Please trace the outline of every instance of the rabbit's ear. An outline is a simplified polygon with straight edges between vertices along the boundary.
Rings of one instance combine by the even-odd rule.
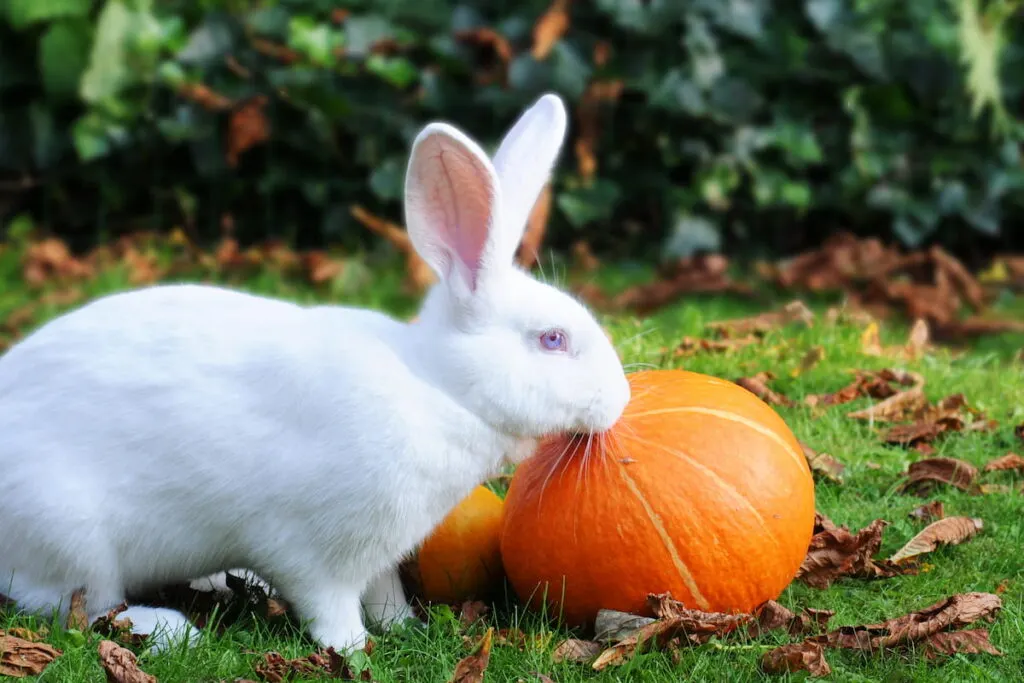
[[[417,251],[431,267],[441,280],[454,284],[458,279],[472,292],[476,290],[481,273],[494,266],[495,240],[501,200],[498,179],[486,154],[477,144],[457,129],[445,123],[430,123],[420,132],[413,143],[405,183],[405,220],[410,238]]]
[[[504,137],[492,161],[501,185],[502,197],[501,232],[498,249],[499,257],[511,261],[521,240],[531,212],[548,180],[563,143],[567,125],[565,104],[557,94],[549,93],[539,98],[528,110],[524,112]]]

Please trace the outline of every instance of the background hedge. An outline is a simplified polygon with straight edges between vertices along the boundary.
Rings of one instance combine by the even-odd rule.
[[[556,177],[548,244],[560,248],[582,237],[598,252],[669,257],[700,249],[780,253],[813,245],[837,229],[898,239],[909,246],[938,241],[968,258],[1023,245],[1024,175],[1020,155],[1022,129],[1013,115],[1024,100],[1024,55],[1016,3],[1009,0],[805,0],[780,4],[762,0],[563,0],[451,3],[435,0],[277,0],[3,0],[0,23],[0,218],[27,214],[78,248],[129,229],[181,226],[199,240],[213,240],[229,227],[242,242],[280,236],[305,247],[333,243],[354,247],[375,239],[349,213],[353,204],[400,222],[402,180],[410,141],[424,121],[440,118],[456,122],[490,147],[527,103],[547,89],[561,92],[572,108],[572,131]]]

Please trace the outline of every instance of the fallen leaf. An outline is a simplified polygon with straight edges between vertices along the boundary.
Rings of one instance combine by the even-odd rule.
[[[478,644],[474,653],[462,659],[457,665],[449,683],[481,683],[484,679],[484,674],[489,662],[494,631],[493,627],[488,629]]]
[[[773,390],[767,386],[767,382],[775,378],[769,373],[759,373],[758,375],[750,377],[744,377],[736,379],[735,383],[747,390],[769,405],[774,405],[790,407],[794,404],[789,398]]]
[[[792,377],[796,377],[818,365],[826,356],[825,350],[823,346],[818,345],[810,348],[801,359],[799,365],[792,370],[790,374]]]
[[[923,392],[924,378],[917,374],[908,372],[899,374],[913,380],[913,386],[909,389],[900,391],[877,403],[864,409],[848,413],[847,417],[854,419],[877,421],[898,421],[902,419],[908,414],[918,410],[927,404],[927,400]],[[905,384],[901,380],[899,384]]]
[[[890,562],[900,563],[933,551],[940,545],[956,545],[970,539],[983,529],[983,523],[982,519],[959,516],[940,519],[931,523],[909,541],[889,558]]]
[[[1003,484],[994,484],[984,483],[977,486],[977,493],[982,495],[1005,494],[1009,494],[1014,491],[1009,485]]]
[[[483,601],[466,601],[462,603],[460,610],[460,621],[463,626],[467,627],[486,616],[490,609]]]
[[[483,65],[476,69],[474,73],[474,79],[478,85],[484,86],[493,84],[504,85],[507,80],[508,66],[512,59],[514,53],[511,45],[506,37],[494,29],[487,27],[478,27],[456,31],[453,37],[460,42],[473,46],[478,49],[478,60],[482,59]]]
[[[264,109],[268,101],[265,95],[260,94],[250,98],[233,108],[228,120],[226,159],[229,166],[237,167],[240,156],[250,149],[268,140],[270,136],[270,124],[264,113]]]
[[[592,80],[588,85],[576,107],[576,114],[578,133],[573,147],[577,162],[577,170],[585,186],[589,186],[595,178],[598,165],[596,152],[601,128],[600,122],[601,104],[618,101],[625,84],[620,79]]]
[[[804,641],[786,645],[770,650],[763,655],[761,661],[761,668],[768,674],[779,674],[806,671],[813,677],[823,677],[831,674],[831,669],[824,656],[824,649],[820,643]]]
[[[157,683],[156,677],[139,669],[135,654],[114,642],[109,640],[103,640],[99,643],[98,650],[100,662],[105,672],[108,683]]]
[[[892,577],[904,571],[892,563],[884,560],[879,561],[872,559],[880,548],[883,530],[888,524],[885,520],[877,519],[854,535],[845,526],[817,529],[810,542],[807,554],[797,573],[795,578],[815,588],[824,589],[837,579],[845,576],[871,579]]]
[[[749,295],[752,291],[747,287],[733,282],[727,273],[728,261],[725,257],[715,254],[705,254],[684,259],[675,265],[673,272],[662,278],[652,282],[633,286],[622,291],[606,304],[614,310],[628,310],[639,316],[645,316],[677,300],[685,294],[694,293],[729,292]]]
[[[52,661],[61,655],[63,652],[45,643],[34,642],[0,630],[0,675],[16,678],[21,678],[40,675]]]
[[[1002,579],[997,586],[994,592],[998,595],[1004,594],[1008,590],[1011,583],[1009,579]]]
[[[520,243],[517,254],[517,260],[520,266],[528,270],[537,262],[547,226],[553,196],[550,181],[543,189],[530,213],[525,231]]]
[[[923,354],[928,348],[930,336],[930,330],[926,320],[919,318],[914,323],[909,334],[907,342],[905,346],[905,354],[910,358],[916,358]]]
[[[899,490],[913,492],[924,496],[933,489],[937,483],[943,483],[951,485],[965,491],[969,490],[978,473],[977,469],[969,463],[951,457],[935,457],[916,461],[909,466],[906,474],[907,480],[900,485]]]
[[[653,618],[630,613],[607,609],[600,609],[595,620],[595,640],[605,644],[619,641],[643,627],[657,620]]]
[[[552,653],[552,659],[556,664],[565,661],[576,663],[583,663],[594,659],[601,653],[602,647],[599,643],[592,641],[573,639],[567,639],[558,645]]]
[[[912,518],[927,522],[944,518],[944,505],[942,501],[936,500],[917,507],[908,514]]]
[[[291,680],[295,677],[303,677],[309,675],[331,674],[333,678],[345,680],[356,680],[356,676],[347,659],[332,648],[323,651],[315,652],[305,657],[286,659],[276,652],[265,653],[261,662],[254,667],[254,671],[261,679],[270,683],[280,683]],[[364,680],[369,680],[369,670],[364,670],[360,677]]]
[[[883,649],[920,643],[937,633],[957,630],[981,620],[993,620],[1002,607],[1002,600],[995,594],[975,592],[955,595],[941,600],[926,608],[881,623],[858,626],[845,626],[811,640],[834,647],[861,650],[871,652]]]
[[[753,333],[762,335],[772,330],[789,324],[800,323],[808,327],[813,325],[815,318],[814,314],[802,301],[796,300],[787,304],[779,311],[763,313],[753,317],[707,323],[706,327],[713,330],[727,332],[731,335]]]
[[[643,626],[603,651],[591,665],[594,670],[599,671],[611,666],[618,666],[629,660],[643,648],[654,647],[663,648],[671,641],[677,639],[686,644],[695,645],[702,644],[714,636],[721,637],[750,623],[753,617],[748,614],[707,613],[687,608],[667,594],[650,594],[648,598],[648,605],[659,618]]]
[[[836,483],[842,483],[842,476],[846,466],[828,453],[818,453],[812,449],[802,441],[799,441],[804,455],[812,472],[820,475]]]
[[[810,632],[820,632],[834,614],[832,610],[824,610],[809,608],[804,608],[799,614],[795,614],[787,608],[773,600],[768,600],[753,611],[756,621],[750,624],[748,631],[751,637],[757,637],[763,633],[778,629],[785,629],[792,635],[804,634]]]
[[[572,244],[571,252],[575,263],[585,272],[592,272],[596,270],[600,267],[600,261],[593,253],[588,242],[584,240],[578,240]]]
[[[989,641],[989,631],[985,629],[966,630],[936,633],[924,641],[924,647],[925,657],[931,659],[941,655],[970,654],[990,654],[998,656],[1004,655]]]
[[[417,253],[406,231],[398,225],[377,217],[373,215],[359,205],[353,205],[350,209],[351,215],[368,229],[384,238],[406,256],[407,281],[415,292],[422,292],[436,282],[436,276],[431,268]]]
[[[86,610],[86,597],[84,588],[73,591],[70,602],[69,611],[66,622],[67,629],[75,629],[84,632],[89,628],[89,622]]]
[[[550,53],[553,47],[569,28],[570,22],[568,10],[569,0],[555,0],[552,4],[536,23],[533,30],[533,43],[531,54],[535,60],[540,61],[545,59]]]
[[[1015,453],[1007,453],[1006,455],[995,458],[986,464],[982,470],[986,472],[1008,470],[1024,470],[1024,458]]]
[[[698,352],[720,353],[742,348],[748,345],[760,342],[759,338],[753,335],[748,335],[743,337],[715,339],[684,337],[673,351],[673,355],[677,357],[693,355]]]

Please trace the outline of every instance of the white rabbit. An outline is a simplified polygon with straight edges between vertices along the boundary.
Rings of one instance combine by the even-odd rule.
[[[72,591],[85,587],[90,621],[138,591],[243,566],[274,585],[306,622],[314,640],[342,651],[362,646],[366,636],[360,605],[376,606],[376,618],[399,617],[409,612],[394,568],[455,505],[510,458],[529,454],[532,440],[557,431],[602,431],[617,421],[631,396],[622,365],[600,326],[579,302],[514,266],[513,257],[529,215],[561,148],[567,119],[561,99],[548,93],[521,116],[503,141],[492,163],[478,145],[450,124],[429,123],[415,139],[406,176],[405,219],[413,245],[439,276],[412,326],[371,311],[335,306],[306,306],[218,287],[186,284],[157,286],[103,297],[42,326],[0,357],[0,589],[24,611],[66,613]],[[183,614],[133,605],[128,612],[140,631],[188,625]]]

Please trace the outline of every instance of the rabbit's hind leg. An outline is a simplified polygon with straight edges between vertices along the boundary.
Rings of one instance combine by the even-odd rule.
[[[198,628],[181,612],[168,608],[137,605],[131,605],[115,618],[131,620],[131,633],[149,637],[152,652],[161,652],[185,643],[189,646],[195,646],[201,636]]]

